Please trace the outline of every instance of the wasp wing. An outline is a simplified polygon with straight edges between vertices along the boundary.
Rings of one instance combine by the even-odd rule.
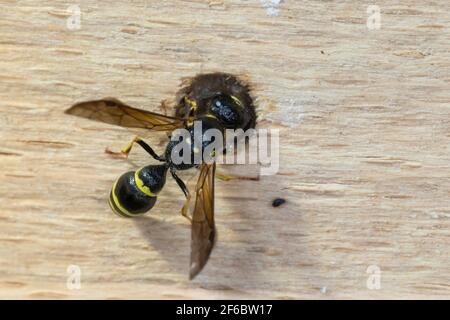
[[[178,128],[184,127],[185,120],[180,118],[171,117],[135,108],[128,105],[114,98],[104,98],[104,99],[82,102],[74,105],[65,111],[65,113],[114,125],[131,128],[140,128],[158,131],[172,131]]]
[[[201,167],[196,189],[196,199],[194,209],[192,216],[191,239],[190,275],[189,276],[191,280],[201,271],[207,262],[214,245],[217,236],[214,219],[214,178],[216,165],[215,162],[211,164],[204,163]]]

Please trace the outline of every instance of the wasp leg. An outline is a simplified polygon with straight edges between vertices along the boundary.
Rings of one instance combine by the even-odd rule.
[[[217,178],[223,181],[238,180],[246,180],[259,181],[260,179],[259,175],[256,177],[252,177],[238,176],[221,173],[216,171],[215,176]]]
[[[223,181],[229,181],[233,179],[233,177],[229,175],[223,174],[219,172],[218,173],[216,170],[215,177]]]
[[[215,175],[215,177],[223,181],[238,180],[244,180],[259,181],[260,179],[259,173],[257,177],[238,176],[236,175],[222,173],[218,170],[216,170]],[[195,167],[198,169],[201,167]]]
[[[181,212],[182,216],[189,220],[192,224],[192,220],[188,213],[191,196],[184,182],[178,177],[173,169],[170,170],[173,177],[185,195],[186,199],[181,210]]]
[[[191,223],[192,223],[192,219],[189,215],[188,211],[189,211],[190,200],[191,198],[190,194],[188,194],[181,210],[181,212],[182,216],[186,218]]]
[[[109,150],[108,147],[105,151],[110,154],[124,156],[126,159],[131,151],[131,150],[135,143],[139,144],[144,150],[148,153],[156,160],[163,162],[165,161],[164,159],[157,155],[155,151],[145,142],[140,138],[136,136],[132,141],[119,152],[116,152]]]

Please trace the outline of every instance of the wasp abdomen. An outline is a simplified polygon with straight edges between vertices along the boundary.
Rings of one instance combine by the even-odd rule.
[[[156,196],[160,192],[164,185],[166,181],[166,175],[168,167],[167,165],[150,165],[143,167],[135,172],[135,181],[137,186],[140,191],[149,196]]]
[[[110,205],[114,212],[123,217],[134,217],[145,213],[151,209],[156,202],[158,193],[165,184],[167,168],[165,165],[152,165],[141,168],[135,172],[131,171],[124,174],[115,182],[111,191],[109,201]]]
[[[112,187],[110,195],[109,203],[113,211],[120,216],[125,217],[132,217],[140,215],[150,210],[154,205],[157,199],[157,196],[149,196],[138,189],[135,180],[135,171],[130,171],[119,177]]]

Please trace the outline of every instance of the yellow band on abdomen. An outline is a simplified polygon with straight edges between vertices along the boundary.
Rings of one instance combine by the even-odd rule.
[[[120,211],[120,213],[115,211],[111,202],[110,205],[115,213],[120,215],[120,214],[131,217],[133,216],[131,213],[124,208],[123,208],[118,199],[115,193],[117,183],[119,179],[117,179],[114,184],[111,193],[113,201],[116,206]]]
[[[135,172],[135,176],[134,176],[137,188],[142,192],[148,196],[152,197],[156,197],[157,195],[151,191],[149,187],[144,185],[144,184],[141,178],[140,180],[139,173],[142,168]]]

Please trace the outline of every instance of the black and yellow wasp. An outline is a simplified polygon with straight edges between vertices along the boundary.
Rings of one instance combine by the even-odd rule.
[[[210,143],[204,136],[206,130],[213,128],[223,133],[227,129],[246,129],[255,128],[256,120],[255,110],[248,85],[233,75],[222,73],[199,74],[184,82],[176,98],[175,116],[167,116],[135,108],[113,98],[78,103],[67,109],[65,113],[120,126],[170,132],[180,128],[186,129],[192,136],[192,140],[200,138],[194,136],[194,122],[201,121],[202,127],[200,142],[204,147]],[[136,171],[127,172],[116,180],[110,193],[109,203],[113,211],[122,217],[135,217],[148,211],[154,206],[158,194],[164,186],[168,170],[186,196],[186,201],[181,212],[191,223],[190,279],[196,276],[207,262],[216,239],[216,232],[214,218],[214,192],[215,162],[202,159],[201,164],[174,162],[172,156],[172,150],[179,141],[171,139],[162,155],[158,155],[151,147],[137,136],[121,151],[126,157],[136,143],[162,164],[145,166]],[[177,175],[177,170],[184,170],[199,166],[200,172],[196,187],[195,203],[192,215],[188,213],[190,194],[185,184]],[[192,155],[196,152],[194,144],[187,139],[192,149]]]

